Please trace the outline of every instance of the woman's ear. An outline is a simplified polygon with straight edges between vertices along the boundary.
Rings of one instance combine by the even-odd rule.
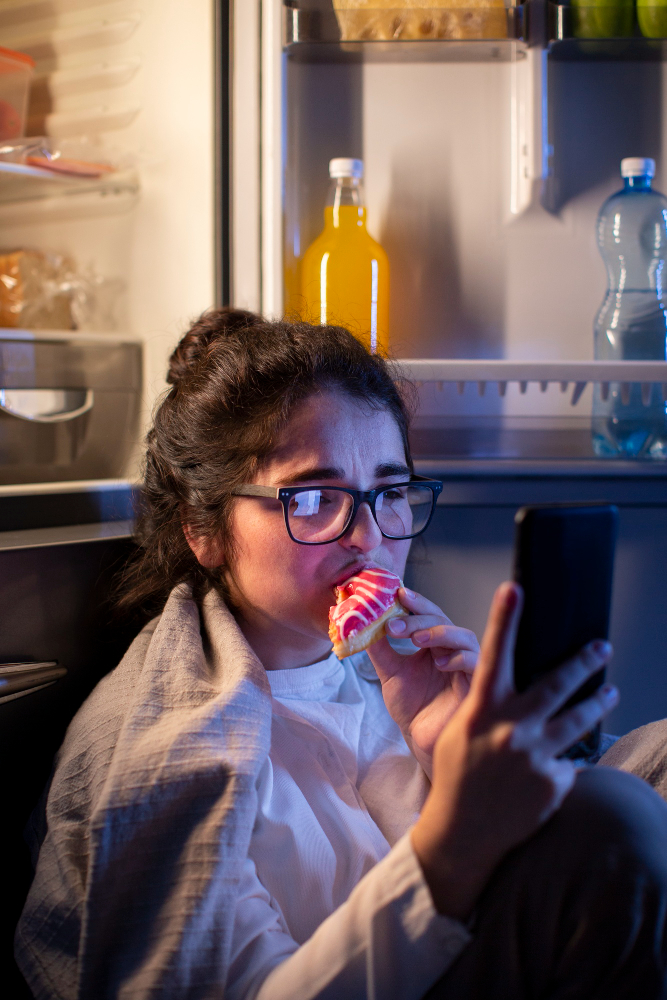
[[[184,524],[183,529],[186,540],[189,546],[200,564],[206,569],[211,570],[218,568],[224,564],[224,548],[219,538],[208,538],[194,535],[189,525]]]

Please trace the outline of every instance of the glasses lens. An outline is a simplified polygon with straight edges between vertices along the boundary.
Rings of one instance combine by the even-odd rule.
[[[433,494],[430,488],[416,485],[390,487],[377,496],[376,505],[376,514],[378,525],[385,535],[395,538],[401,538],[417,534],[425,527],[431,514],[433,503]]]
[[[333,540],[345,530],[353,507],[353,501],[350,495],[339,491],[323,489],[311,489],[295,494],[290,498],[288,510],[288,520],[291,533],[296,540],[313,544]]]

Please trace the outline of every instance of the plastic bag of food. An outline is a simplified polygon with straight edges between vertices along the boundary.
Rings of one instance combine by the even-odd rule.
[[[504,0],[431,0],[425,4],[422,0],[332,0],[343,41],[441,39],[464,39],[507,38],[507,18]]]
[[[109,331],[117,328],[116,310],[122,288],[122,282],[102,278],[92,268],[85,272],[78,271],[72,259],[65,255],[44,253],[32,250],[19,250],[0,254],[0,326],[9,328]]]
[[[59,273],[61,267],[60,261],[38,252],[20,250],[0,255],[0,326],[9,327],[73,329],[70,295],[60,287]]]

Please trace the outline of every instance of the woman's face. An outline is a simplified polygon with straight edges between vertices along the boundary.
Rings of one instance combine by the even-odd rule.
[[[235,547],[232,565],[225,565],[226,578],[246,637],[268,669],[304,665],[326,656],[331,646],[328,636],[328,611],[335,598],[335,586],[367,565],[377,565],[403,577],[410,541],[384,539],[366,504],[360,507],[353,525],[339,541],[315,546],[298,545],[287,534],[281,504],[274,499],[238,498],[234,503],[231,526]],[[391,412],[363,407],[346,394],[333,391],[314,394],[297,407],[254,483],[265,486],[318,485],[349,486],[362,491],[407,480],[410,476],[400,433]]]

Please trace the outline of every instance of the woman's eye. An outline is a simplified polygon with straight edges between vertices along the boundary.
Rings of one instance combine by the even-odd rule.
[[[401,500],[405,498],[404,492],[397,490],[386,490],[382,495],[385,501],[396,501]]]

